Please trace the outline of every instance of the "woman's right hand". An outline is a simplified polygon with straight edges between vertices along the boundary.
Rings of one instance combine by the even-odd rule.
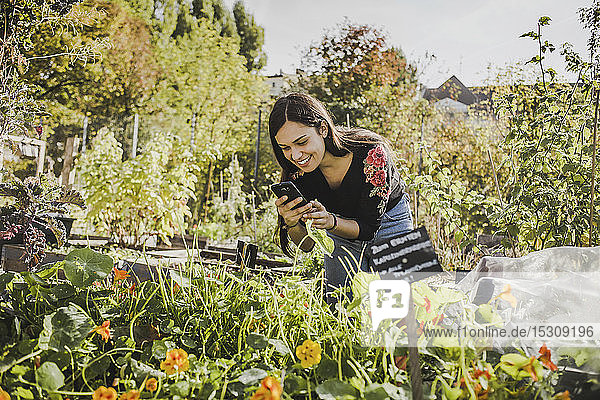
[[[295,209],[291,209],[302,201],[301,196],[287,203],[286,203],[288,196],[283,196],[274,201],[278,212],[282,217],[284,219],[284,223],[289,227],[295,226],[298,223],[302,216],[312,208],[312,204],[310,202],[302,207]]]

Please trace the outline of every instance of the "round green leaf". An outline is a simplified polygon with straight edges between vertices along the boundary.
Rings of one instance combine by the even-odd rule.
[[[113,267],[113,259],[109,256],[97,252],[89,248],[75,249],[68,254],[63,263],[63,269],[68,280],[75,286],[81,288],[85,288],[90,285],[95,281],[105,279],[110,273]]]
[[[339,400],[341,399],[346,400],[350,400],[358,398],[358,392],[356,388],[349,384],[344,382],[337,379],[330,379],[317,386],[316,391],[320,398],[324,400]]]
[[[56,364],[52,362],[45,362],[37,369],[35,373],[37,382],[42,388],[48,391],[54,391],[58,389],[64,385],[64,376]]]

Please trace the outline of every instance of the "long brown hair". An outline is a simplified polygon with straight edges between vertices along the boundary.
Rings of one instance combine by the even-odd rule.
[[[269,117],[269,133],[272,146],[275,156],[282,169],[281,182],[291,180],[292,175],[300,170],[284,156],[283,152],[275,138],[276,134],[288,120],[319,129],[324,123],[328,131],[324,139],[325,149],[334,156],[341,157],[347,154],[367,145],[382,144],[391,157],[390,146],[383,137],[371,131],[360,128],[351,128],[335,125],[331,116],[322,103],[310,95],[299,93],[291,93],[278,99],[274,105]],[[281,228],[285,225],[283,218],[279,215],[275,235],[279,240],[279,244],[285,254],[291,255],[291,248],[286,230]]]

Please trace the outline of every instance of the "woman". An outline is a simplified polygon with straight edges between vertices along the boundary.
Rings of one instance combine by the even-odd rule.
[[[292,93],[277,100],[269,117],[269,133],[275,156],[282,169],[281,181],[293,181],[307,200],[312,200],[305,206],[293,209],[300,202],[300,198],[287,203],[286,195],[275,201],[279,215],[278,222],[278,233],[280,245],[286,254],[290,255],[289,238],[298,245],[307,234],[305,224],[311,218],[313,227],[325,229],[336,245],[332,257],[326,256],[324,261],[327,292],[348,285],[351,275],[350,271],[368,270],[370,244],[396,234],[412,230],[413,223],[407,196],[404,192],[405,185],[393,163],[390,149],[383,137],[365,129],[336,127],[324,106],[317,100],[306,94]],[[313,241],[307,238],[302,243],[301,249],[305,251],[312,249]]]

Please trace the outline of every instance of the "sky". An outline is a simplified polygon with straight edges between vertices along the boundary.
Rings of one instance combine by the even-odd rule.
[[[421,83],[428,87],[437,87],[454,74],[467,86],[483,85],[493,74],[488,70],[496,71],[501,68],[531,59],[538,51],[537,43],[530,38],[518,38],[523,33],[537,29],[536,23],[540,16],[549,16],[553,21],[542,31],[543,39],[555,44],[558,49],[544,61],[567,80],[573,80],[573,76],[565,73],[560,50],[563,43],[571,43],[574,49],[583,55],[587,54],[586,43],[589,34],[579,23],[577,9],[591,5],[591,0],[333,0],[244,0],[247,11],[254,15],[255,21],[265,29],[264,49],[267,55],[267,65],[261,72],[267,76],[281,72],[293,73],[300,64],[301,54],[312,43],[319,41],[327,29],[333,28],[347,17],[353,23],[372,25],[385,33],[391,46],[401,48],[408,60],[417,66]],[[231,9],[236,0],[224,0],[225,4]]]

